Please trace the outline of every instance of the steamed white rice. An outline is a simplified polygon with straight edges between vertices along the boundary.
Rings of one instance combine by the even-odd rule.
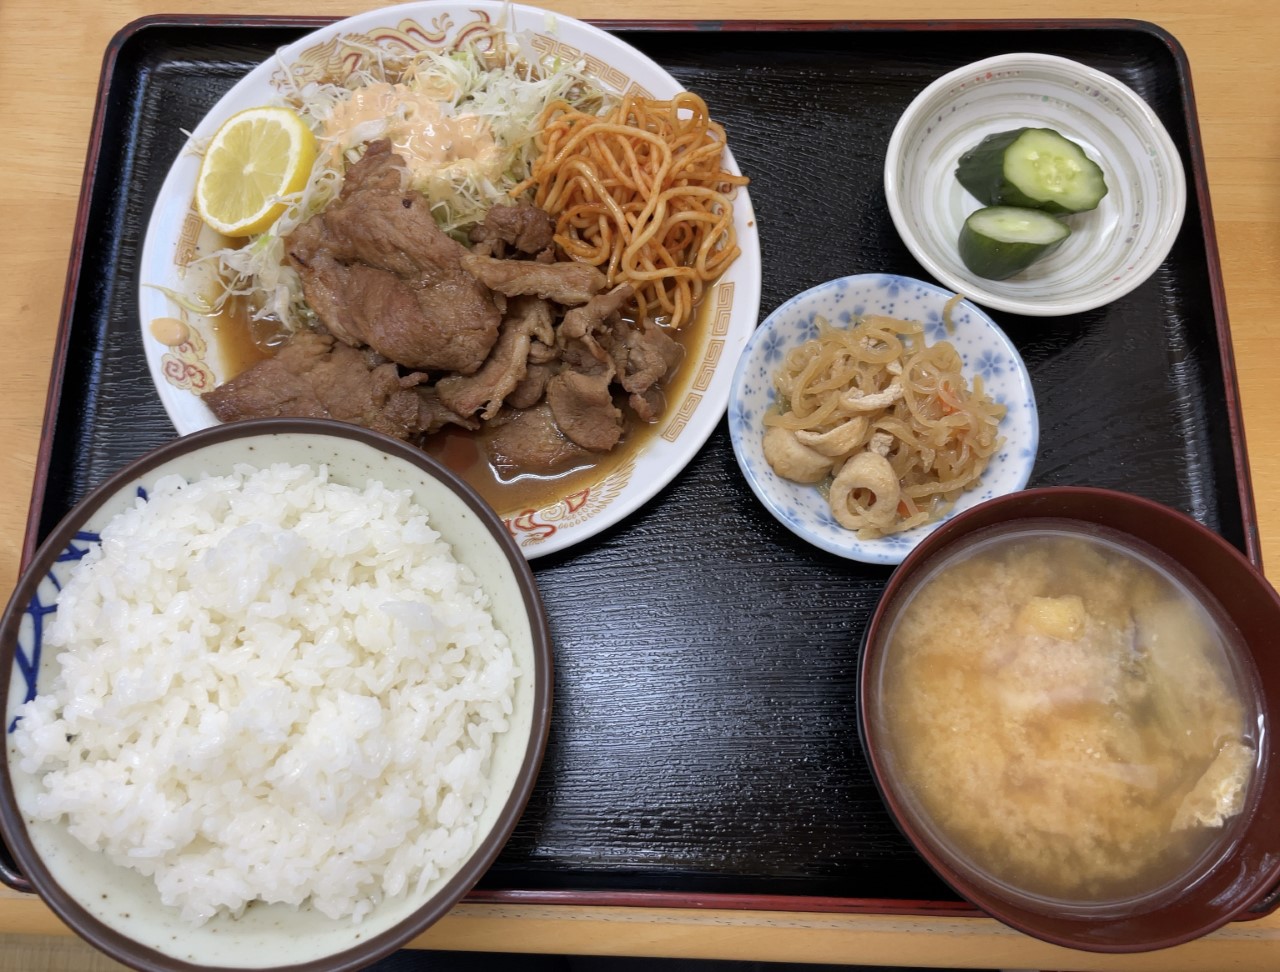
[[[494,736],[507,730],[517,673],[506,637],[493,624],[486,597],[469,568],[457,561],[409,494],[372,483],[361,491],[329,482],[326,469],[279,464],[191,482],[169,476],[107,526],[62,591],[44,650],[58,650],[59,675],[41,685],[44,694],[23,706],[13,738],[22,771],[43,777],[34,815],[59,820],[85,845],[154,879],[162,900],[195,924],[260,901],[311,905],[330,917],[360,919],[385,897],[419,889],[470,854],[486,792]]]

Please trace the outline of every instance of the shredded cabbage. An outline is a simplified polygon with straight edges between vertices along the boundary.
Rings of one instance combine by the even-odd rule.
[[[243,298],[255,320],[276,320],[292,331],[315,318],[303,299],[300,279],[285,258],[284,240],[301,224],[325,209],[341,190],[345,168],[359,159],[366,143],[384,137],[399,115],[363,123],[330,134],[327,124],[356,90],[379,81],[403,85],[415,93],[430,95],[446,117],[479,116],[499,148],[492,160],[459,159],[415,179],[413,186],[429,200],[434,217],[443,230],[461,241],[494,203],[511,200],[511,190],[527,179],[537,151],[533,143],[544,107],[561,99],[593,114],[607,108],[610,98],[588,79],[580,63],[542,59],[524,39],[494,33],[486,51],[476,45],[450,52],[427,51],[402,56],[343,37],[343,43],[372,55],[373,68],[352,74],[343,83],[312,83],[296,88],[280,102],[296,109],[318,139],[317,159],[305,189],[286,200],[287,208],[271,228],[241,245],[219,249],[194,261],[188,268],[186,293],[178,303],[190,310],[218,314],[232,298]],[[217,281],[210,294],[208,280]]]

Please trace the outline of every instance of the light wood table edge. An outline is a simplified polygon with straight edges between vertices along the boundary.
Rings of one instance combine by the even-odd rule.
[[[655,957],[954,968],[1072,969],[1078,972],[1171,972],[1178,969],[1274,970],[1280,945],[1280,917],[1235,922],[1198,941],[1171,949],[1130,955],[1108,955],[1070,950],[1043,943],[986,918],[811,914],[757,911],[530,905],[461,904],[409,945],[416,949]],[[38,897],[0,890],[0,935],[68,935],[70,931]]]
[[[1280,920],[1272,918],[1233,923],[1202,940],[1170,950],[1121,956],[1087,953],[1048,945],[986,918],[810,914],[761,911],[463,904],[411,944],[418,948],[563,953],[572,941],[574,954],[699,958],[759,961],[964,968],[1120,970],[1131,972],[1167,972],[1179,968],[1274,970],[1280,942]]]

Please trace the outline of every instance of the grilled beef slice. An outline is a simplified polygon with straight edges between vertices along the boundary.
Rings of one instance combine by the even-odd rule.
[[[297,228],[285,241],[289,262],[300,275],[305,299],[329,332],[352,346],[367,345],[393,361],[413,369],[451,371],[469,375],[480,368],[497,339],[501,314],[488,288],[461,266],[468,251],[438,228],[424,196],[407,188],[407,171],[386,140],[371,143],[362,159],[347,171],[341,195],[325,210]]]
[[[603,289],[607,282],[605,276],[589,265],[569,262],[547,263],[519,260],[503,260],[484,255],[468,253],[462,259],[462,265],[488,288],[508,296],[533,295],[569,307],[585,304],[590,298]]]
[[[489,459],[499,472],[508,477],[524,473],[553,475],[594,460],[593,455],[567,438],[557,425],[546,403],[534,407],[504,414],[500,425],[495,428],[487,444]]]
[[[399,377],[395,366],[334,340],[331,336],[305,331],[298,333],[272,357],[257,363],[241,374],[202,396],[204,401],[221,421],[268,417],[309,417],[332,418],[357,424],[407,440],[419,431],[419,400],[413,388],[421,376]]]
[[[490,420],[496,415],[504,400],[526,376],[531,343],[535,337],[547,341],[555,340],[552,327],[553,311],[550,304],[537,298],[522,297],[513,299],[501,326],[499,338],[487,360],[477,372],[468,376],[451,376],[441,379],[436,386],[440,401],[459,415],[470,416],[483,406],[482,420]]]
[[[489,244],[490,254],[501,257],[506,255],[505,248],[510,247],[522,254],[537,256],[553,249],[554,222],[544,210],[527,203],[517,203],[510,205],[495,205],[490,208],[484,220],[470,231],[470,239],[473,243]]]

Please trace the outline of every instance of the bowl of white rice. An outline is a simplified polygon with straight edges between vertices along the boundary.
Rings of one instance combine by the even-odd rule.
[[[5,770],[0,775],[0,829],[21,874],[68,926],[115,959],[137,969],[359,969],[408,942],[460,900],[496,858],[528,801],[544,751],[551,706],[551,653],[547,623],[531,569],[498,516],[459,478],[413,447],[359,427],[322,420],[267,420],[233,423],[176,439],[134,462],[87,495],[37,549],[0,623],[0,689],[5,700]]]

